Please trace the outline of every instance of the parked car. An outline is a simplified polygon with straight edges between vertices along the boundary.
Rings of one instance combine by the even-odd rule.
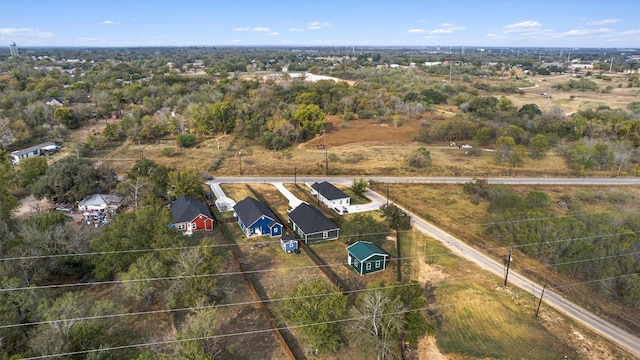
[[[72,212],[74,211],[73,207],[69,206],[59,206],[54,209],[58,211]]]
[[[473,146],[466,144],[465,144],[460,147],[464,149],[469,149],[473,148]]]

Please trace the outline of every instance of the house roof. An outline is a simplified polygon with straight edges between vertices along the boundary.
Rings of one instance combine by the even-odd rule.
[[[311,187],[326,198],[326,199],[331,200],[349,198],[349,196],[329,182],[324,181],[319,183],[315,182]]]
[[[236,213],[238,217],[246,226],[250,226],[258,220],[263,216],[265,216],[275,221],[277,221],[276,217],[270,209],[263,203],[251,197],[246,197],[246,198],[237,203],[233,208]]]
[[[175,223],[190,222],[194,219],[201,214],[205,215],[210,218],[212,217],[208,207],[205,203],[199,201],[192,197],[187,195],[183,195],[172,202],[171,207],[171,212],[173,219]]]
[[[347,247],[347,251],[360,261],[365,261],[372,256],[377,255],[384,256],[388,256],[388,254],[374,244],[370,242],[363,241],[359,241]]]
[[[55,146],[55,142],[46,142],[41,144],[40,144],[23,149],[11,152],[11,155],[18,156],[29,153],[33,151],[41,149],[45,147],[51,146]]]
[[[108,206],[109,204],[118,203],[122,200],[120,197],[114,195],[98,194],[92,194],[79,202],[79,206]]]
[[[334,230],[340,227],[328,218],[318,209],[306,203],[302,203],[289,213],[289,219],[294,223],[306,234],[311,234],[326,231]]]
[[[281,242],[286,243],[292,241],[297,241],[297,238],[295,236],[288,234],[284,234],[286,235],[282,235],[281,240]]]

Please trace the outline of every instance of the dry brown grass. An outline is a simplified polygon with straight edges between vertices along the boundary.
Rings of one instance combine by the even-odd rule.
[[[476,205],[472,204],[469,197],[462,189],[462,185],[444,184],[389,184],[389,190],[391,199],[421,217],[448,231],[473,246],[492,256],[499,261],[505,256],[507,249],[504,244],[500,244],[485,235],[483,225],[488,204],[485,200]],[[517,193],[523,194],[536,190],[545,192],[550,196],[552,205],[568,199],[583,202],[585,212],[594,213],[605,211],[629,211],[640,198],[640,187],[634,186],[615,187],[595,186],[574,186],[570,187],[535,185],[510,187]],[[633,332],[637,329],[640,323],[640,314],[618,303],[612,301],[607,295],[590,285],[562,287],[559,291],[568,298]],[[537,268],[536,272],[526,271],[522,273],[540,282],[545,282],[552,286],[575,282],[575,280],[553,272],[553,268],[545,267],[539,261],[529,258],[524,254],[518,253],[518,264],[514,264],[514,269]],[[388,188],[385,184],[374,184],[374,189],[384,194]],[[555,210],[556,217],[566,215],[566,209],[558,206]]]

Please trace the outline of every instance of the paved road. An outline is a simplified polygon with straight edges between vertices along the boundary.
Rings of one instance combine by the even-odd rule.
[[[616,343],[640,357],[640,338],[630,333],[625,331],[561,296],[551,290],[545,289],[544,303],[550,306],[567,316],[581,323],[588,328]],[[427,235],[440,241],[453,252],[475,263],[482,268],[500,277],[504,277],[504,265],[497,262],[448,233],[420,218],[403,208],[411,217],[413,226]],[[539,296],[543,287],[514,271],[510,270],[508,279],[509,285],[514,285],[532,294]],[[367,191],[367,197],[380,204],[386,202],[386,198],[372,191]]]
[[[640,185],[640,178],[513,178],[509,177],[499,178],[485,178],[489,183],[496,184],[521,185],[602,185]],[[217,177],[211,182],[226,183],[275,183],[280,182],[295,183],[312,183],[316,181],[327,181],[340,184],[351,185],[353,180],[362,177],[331,177],[305,176],[302,177]],[[365,177],[364,178],[370,181],[400,183],[465,183],[473,180],[473,178],[455,177],[413,177],[409,178],[393,177]]]
[[[547,289],[544,296],[545,304],[554,308],[565,315],[577,321],[583,325],[640,357],[640,338],[618,327],[559,295],[551,290]],[[504,266],[448,233],[420,218],[403,208],[411,217],[413,226],[429,236],[440,241],[453,252],[475,263],[482,268],[500,277],[504,277]],[[634,178],[487,178],[489,183],[516,184],[575,185],[640,185],[640,179]],[[349,185],[353,181],[353,177],[308,177],[269,177],[251,178],[223,177],[217,178],[211,182],[226,183],[245,183],[258,182],[262,183],[303,182],[326,181]],[[370,181],[405,183],[464,183],[473,179],[469,178],[425,178],[369,177]],[[510,271],[509,283],[533,294],[539,296],[542,290],[541,286],[514,271]],[[386,203],[387,199],[378,193],[368,190],[366,195],[375,203],[379,205]]]

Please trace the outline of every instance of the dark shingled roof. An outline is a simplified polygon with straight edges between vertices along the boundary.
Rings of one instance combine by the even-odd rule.
[[[323,195],[326,199],[331,200],[341,199],[348,198],[349,196],[329,182],[324,181],[319,183],[315,182],[311,187],[319,193]]]
[[[339,229],[338,225],[328,218],[318,209],[306,203],[302,203],[289,213],[289,219],[293,222],[306,234],[312,234],[330,230]]]
[[[250,226],[260,219],[263,215],[268,217],[277,222],[277,218],[269,208],[263,203],[251,197],[246,197],[246,198],[237,203],[233,208],[239,218],[245,226]]]
[[[192,197],[187,195],[183,195],[172,202],[171,207],[170,207],[172,216],[175,224],[176,223],[190,222],[195,219],[198,215],[203,214],[211,218],[212,218],[210,211],[206,204]]]

